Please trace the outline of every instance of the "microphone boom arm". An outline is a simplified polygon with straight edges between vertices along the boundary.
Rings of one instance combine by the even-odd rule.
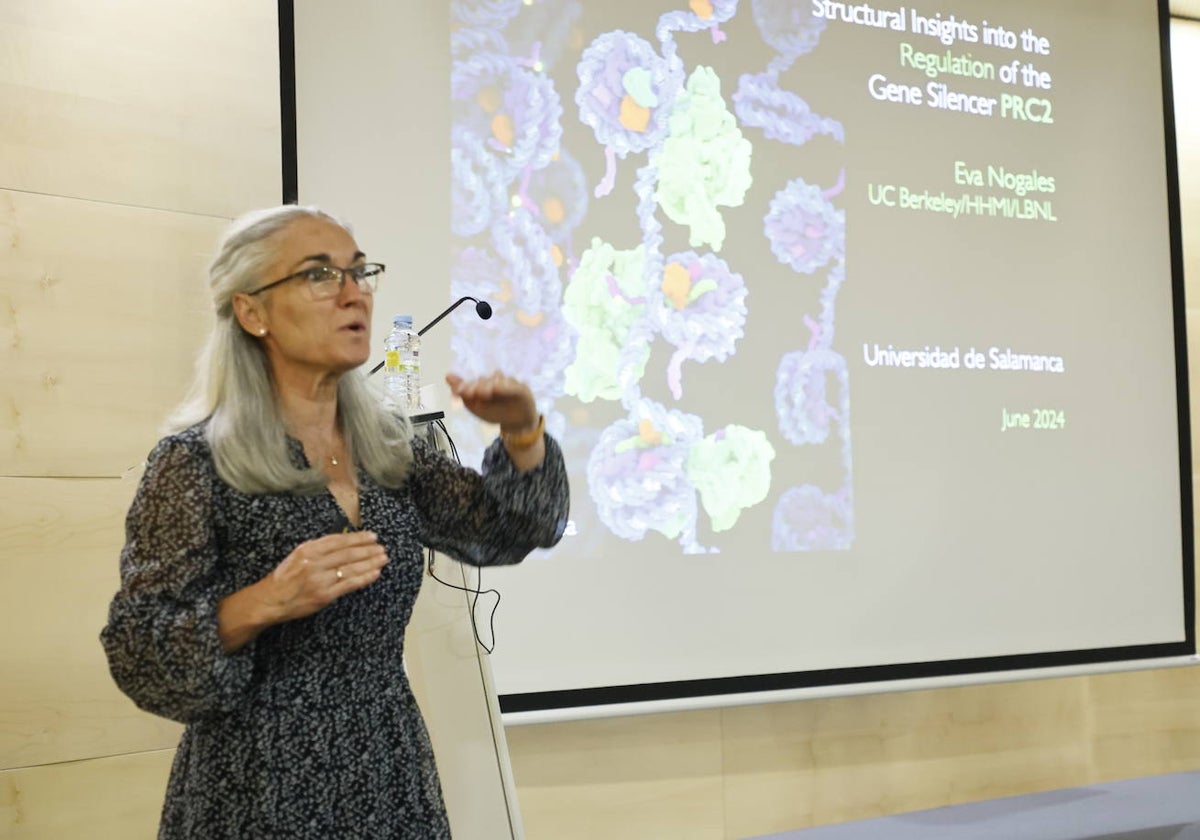
[[[461,304],[469,300],[476,303],[478,312],[480,302],[474,298],[469,296],[465,296],[460,298],[449,307],[418,331],[418,336],[423,336],[427,331],[438,323],[448,315]],[[490,317],[490,307],[488,307],[488,317]]]

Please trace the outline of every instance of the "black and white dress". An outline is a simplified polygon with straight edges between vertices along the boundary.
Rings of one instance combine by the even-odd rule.
[[[243,494],[218,478],[202,425],[162,440],[153,451],[127,519],[127,541],[121,556],[121,584],[101,636],[116,683],[143,709],[187,724],[171,771],[159,838],[322,838],[449,838],[449,828],[429,739],[402,666],[404,631],[421,584],[423,544],[475,565],[518,563],[532,548],[555,544],[565,528],[568,503],[567,477],[558,445],[547,435],[544,463],[519,474],[498,441],[486,452],[482,474],[458,464],[414,438],[413,466],[405,485],[396,491],[382,488],[360,469],[358,474],[362,528],[375,532],[391,558],[379,580],[308,617],[271,627],[235,653],[225,654],[217,634],[216,609],[220,599],[263,578],[299,544],[338,530],[345,519],[332,495]],[[306,464],[299,442],[291,441],[294,460]]]

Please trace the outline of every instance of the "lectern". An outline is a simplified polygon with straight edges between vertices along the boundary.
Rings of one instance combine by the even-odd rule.
[[[430,732],[454,840],[524,840],[505,738],[488,658],[476,639],[472,614],[473,588],[478,571],[440,555],[433,560],[437,577],[463,589],[452,589],[426,573],[406,634],[405,659],[410,681]],[[435,422],[445,415],[438,411],[413,416],[416,432],[444,451],[447,440]]]

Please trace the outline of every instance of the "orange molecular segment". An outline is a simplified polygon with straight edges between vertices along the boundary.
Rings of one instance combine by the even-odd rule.
[[[656,446],[662,444],[662,434],[654,427],[653,422],[649,419],[642,419],[638,425],[638,432],[640,437],[643,442],[649,445]]]
[[[556,267],[561,267],[564,261],[564,255],[558,245],[552,245],[550,252]]]
[[[505,303],[512,299],[513,295],[512,285],[508,278],[502,278],[500,284],[500,289],[491,297],[495,300]]]
[[[622,98],[620,109],[619,120],[624,127],[632,131],[645,132],[649,122],[650,114],[649,109],[639,105],[628,93]]]
[[[712,17],[713,9],[711,2],[708,0],[690,0],[689,5],[690,9],[699,17],[706,20]]]
[[[496,114],[491,121],[491,128],[493,136],[506,148],[511,147],[514,137],[514,131],[511,118],[505,114]]]
[[[669,298],[676,309],[683,309],[687,304],[689,294],[691,290],[691,276],[688,270],[676,261],[666,265],[661,290]]]
[[[525,312],[521,310],[517,310],[516,314],[516,318],[518,322],[527,327],[536,327],[541,324],[544,318],[544,312],[538,312],[531,314]]]
[[[549,223],[557,225],[561,223],[565,216],[565,209],[561,201],[556,197],[548,197],[542,204],[542,212]]]
[[[479,91],[477,95],[477,104],[487,113],[493,113],[499,109],[502,100],[499,92],[494,86],[487,86]]]

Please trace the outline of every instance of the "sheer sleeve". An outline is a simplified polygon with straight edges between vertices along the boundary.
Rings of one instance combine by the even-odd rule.
[[[545,436],[545,460],[538,466],[523,473],[518,472],[500,441],[494,441],[485,454],[481,473],[460,465],[419,438],[412,439],[414,462],[409,484],[420,515],[423,543],[461,561],[480,566],[519,563],[532,549],[556,545],[566,528],[569,504],[568,480],[560,448],[550,435]]]
[[[109,619],[100,636],[116,684],[142,709],[184,723],[231,709],[244,693],[253,675],[253,642],[231,654],[225,653],[217,633],[216,605],[227,593],[221,591],[217,578],[218,551],[215,533],[213,494],[216,473],[202,440],[164,439],[150,455],[145,472],[126,520],[126,542],[120,558],[121,586],[110,604]]]

